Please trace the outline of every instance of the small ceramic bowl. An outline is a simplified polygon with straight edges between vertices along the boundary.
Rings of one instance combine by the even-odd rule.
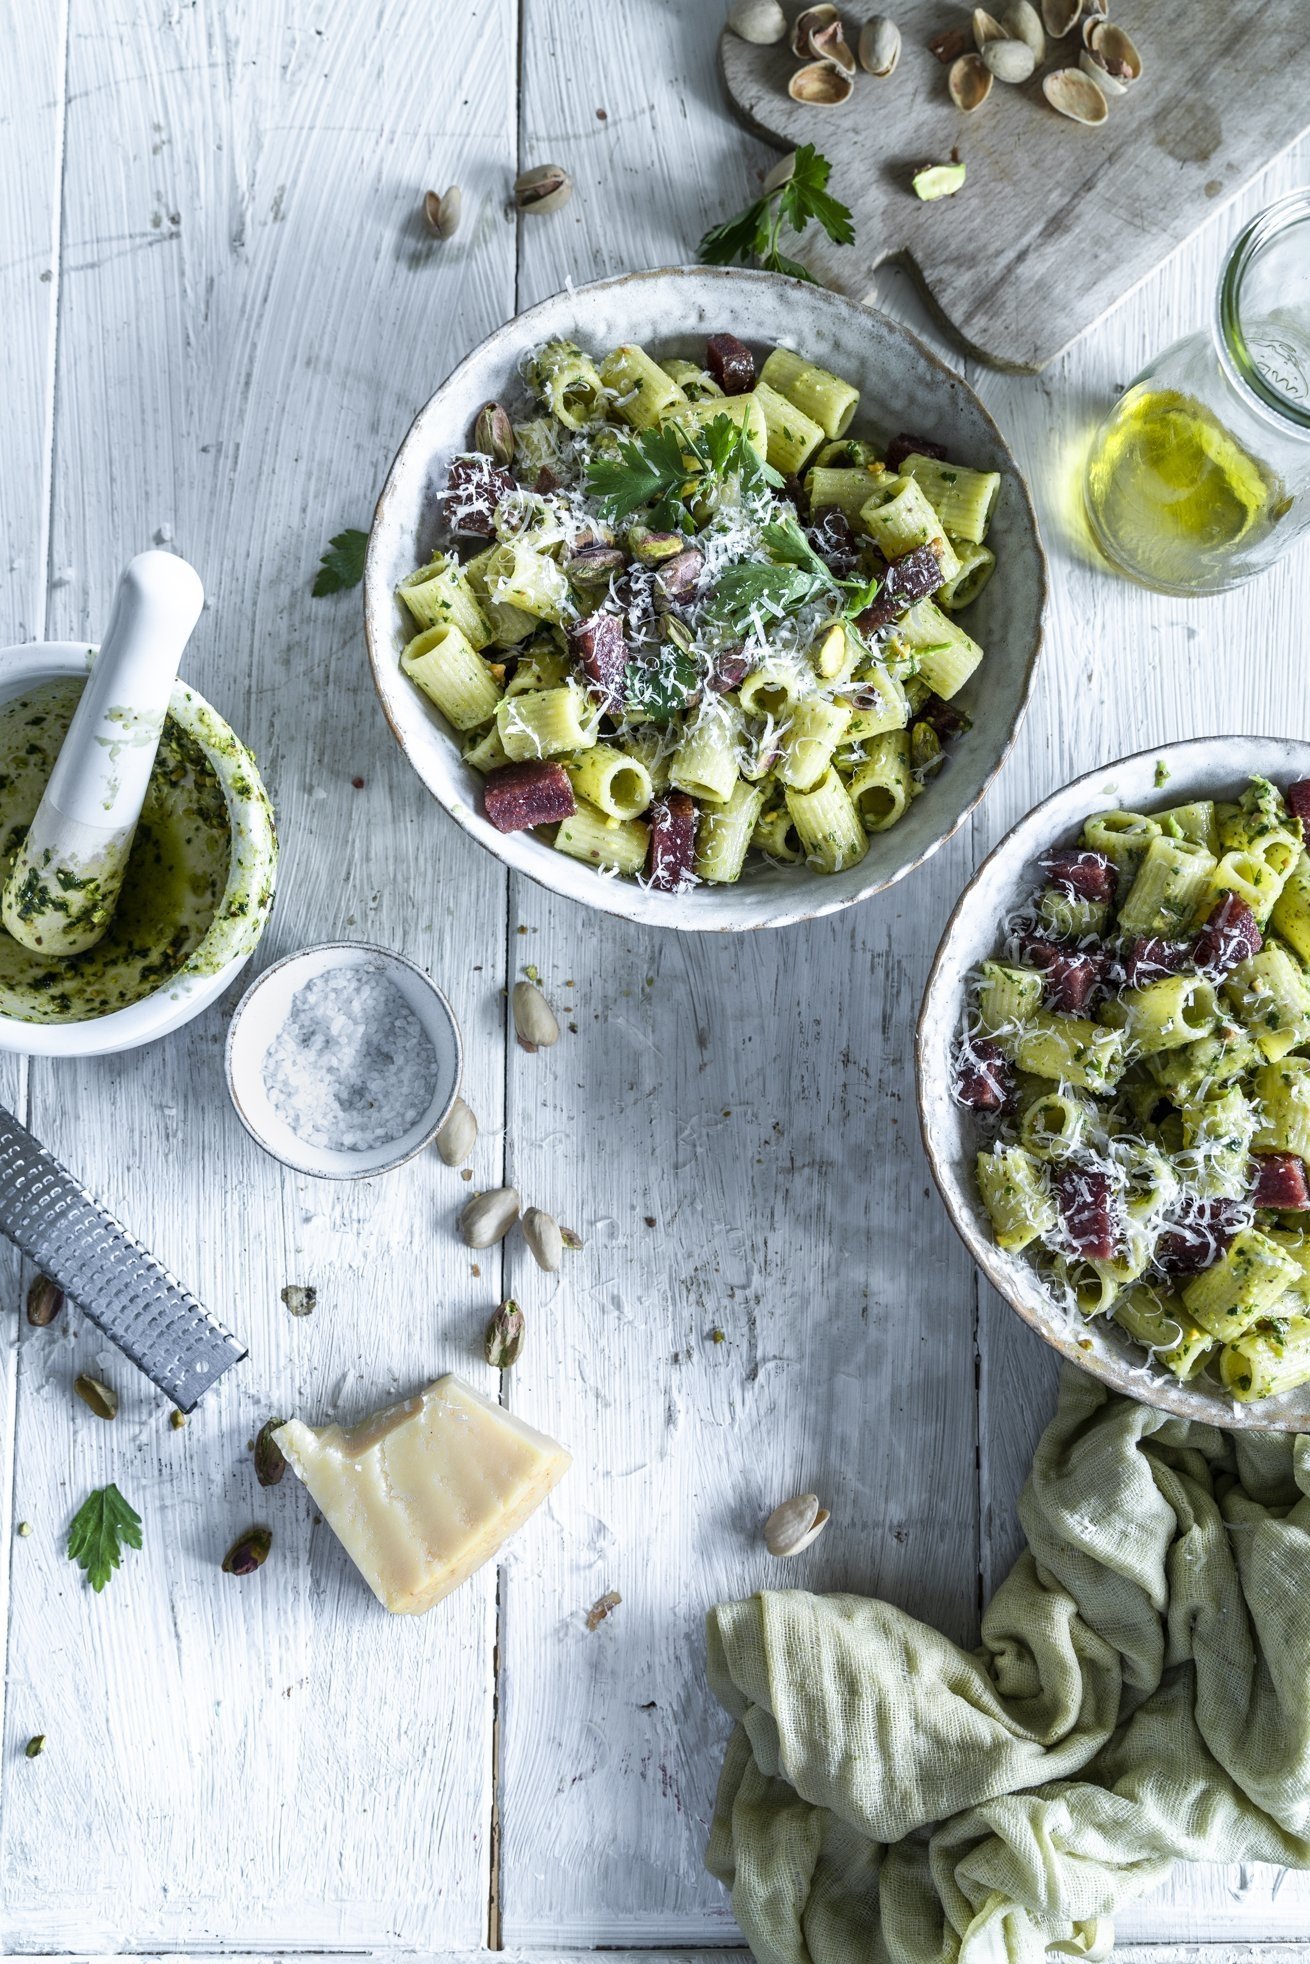
[[[1011,747],[1029,694],[1040,642],[1047,577],[1036,522],[1018,464],[974,392],[905,328],[834,291],[771,274],[719,267],[636,273],[560,293],[502,326],[458,367],[421,410],[393,462],[374,516],[365,570],[365,628],[376,688],[392,731],[424,784],[455,821],[501,860],[553,891],[626,919],[687,930],[734,931],[777,926],[831,914],[893,884],[920,865],[951,836],[981,799]],[[962,621],[984,648],[986,658],[958,699],[974,723],[928,791],[893,829],[874,836],[863,861],[835,875],[754,860],[734,885],[702,885],[683,895],[660,893],[627,878],[607,878],[527,832],[502,834],[483,816],[480,775],[462,761],[459,743],[439,714],[399,668],[399,654],[412,631],[395,596],[396,585],[430,557],[442,536],[439,500],[451,456],[467,447],[476,410],[490,398],[523,408],[522,358],[542,341],[563,336],[597,352],[637,340],[656,357],[703,354],[707,333],[733,331],[761,354],[782,343],[852,380],[862,395],[852,434],[886,438],[903,429],[940,442],[950,456],[1002,475],[1002,489],[989,536],[999,570]]]
[[[265,970],[245,992],[231,1019],[225,1051],[227,1085],[237,1115],[256,1142],[273,1156],[298,1172],[334,1179],[364,1178],[395,1170],[431,1144],[455,1101],[461,1079],[462,1045],[458,1024],[446,996],[424,971],[402,955],[369,943],[337,942],[317,945],[286,957]],[[317,1146],[301,1138],[274,1107],[265,1087],[263,1066],[268,1048],[289,1016],[295,993],[318,974],[342,969],[369,970],[387,975],[417,1017],[433,1045],[437,1066],[434,1093],[425,1112],[399,1137],[368,1149],[342,1150]]]
[[[1310,777],[1310,743],[1278,738],[1220,737],[1194,740],[1143,752],[1085,774],[1034,808],[997,846],[966,887],[947,925],[931,969],[915,1035],[919,1119],[931,1170],[954,1227],[991,1285],[1062,1356],[1125,1395],[1189,1418],[1251,1431],[1310,1430],[1310,1383],[1260,1403],[1238,1404],[1208,1375],[1180,1384],[1104,1316],[1087,1321],[1071,1315],[1049,1294],[1036,1270],[1023,1257],[997,1248],[972,1170],[981,1139],[977,1121],[952,1096],[952,1054],[970,974],[997,950],[999,924],[1040,882],[1035,861],[1050,849],[1076,839],[1088,813],[1114,805],[1145,812],[1198,800],[1234,798],[1253,775],[1281,784]],[[1160,765],[1168,773],[1163,790],[1156,783]]]
[[[168,716],[201,746],[224,792],[231,835],[229,869],[225,891],[212,923],[188,960],[153,994],[97,1018],[72,1022],[33,1023],[0,1014],[0,1050],[56,1057],[103,1055],[132,1049],[181,1027],[215,1001],[240,972],[259,942],[272,906],[277,858],[273,813],[253,756],[205,699],[181,681],[174,684]],[[86,675],[95,650],[84,643],[36,643],[0,650],[0,702],[45,683]]]

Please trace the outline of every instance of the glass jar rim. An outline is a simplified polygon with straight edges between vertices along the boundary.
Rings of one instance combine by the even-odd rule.
[[[1234,383],[1256,397],[1258,404],[1275,415],[1282,426],[1291,425],[1310,433],[1310,403],[1298,403],[1270,381],[1250,352],[1242,322],[1241,297],[1243,281],[1265,248],[1293,224],[1310,223],[1310,186],[1300,188],[1265,208],[1238,235],[1226,257],[1219,285],[1216,325],[1220,356]]]

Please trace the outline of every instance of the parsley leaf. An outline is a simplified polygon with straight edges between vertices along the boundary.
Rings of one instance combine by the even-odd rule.
[[[707,476],[722,479],[736,473],[744,500],[765,486],[780,487],[785,479],[760,457],[749,442],[743,425],[722,414],[692,436],[674,421],[619,441],[617,456],[594,458],[587,470],[587,491],[600,505],[603,518],[617,524],[648,506],[657,522],[672,529],[686,523],[685,504]]]
[[[348,529],[333,537],[321,556],[321,564],[312,584],[312,596],[322,597],[353,588],[362,581],[368,534],[357,529]]]
[[[792,173],[785,182],[730,219],[712,228],[703,237],[697,250],[702,263],[755,265],[809,282],[814,278],[807,268],[781,251],[779,237],[784,221],[793,232],[802,233],[813,218],[835,244],[853,244],[854,230],[851,211],[826,190],[832,165],[808,143],[794,152]]]
[[[142,1520],[114,1484],[92,1491],[70,1524],[67,1555],[82,1567],[93,1590],[102,1591],[121,1558],[121,1547],[125,1545],[139,1550],[142,1546]]]
[[[625,697],[628,705],[641,711],[652,724],[662,726],[687,705],[698,690],[699,678],[696,661],[690,652],[674,646],[665,646],[660,652],[658,663],[628,662],[625,674]]]
[[[792,564],[744,564],[727,567],[720,575],[708,610],[717,618],[726,621],[737,634],[745,632],[757,616],[777,616],[799,609],[815,596],[825,583],[805,569]]]

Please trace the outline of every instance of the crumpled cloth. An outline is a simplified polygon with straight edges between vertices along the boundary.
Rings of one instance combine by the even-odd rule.
[[[1066,1368],[1056,1416],[1041,1439],[1019,1509],[1028,1546],[988,1606],[978,1650],[967,1651],[896,1608],[858,1596],[766,1591],[708,1615],[709,1681],[736,1723],[720,1779],[707,1853],[709,1870],[730,1886],[736,1919],[760,1964],[1037,1964],[1049,1953],[1098,1958],[1112,1947],[1115,1909],[1161,1883],[1175,1861],[1310,1862],[1310,1436],[1230,1434],[1113,1396],[1090,1377]]]

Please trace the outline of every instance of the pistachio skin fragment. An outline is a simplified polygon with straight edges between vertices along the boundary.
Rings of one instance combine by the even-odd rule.
[[[224,1558],[221,1566],[223,1572],[243,1577],[254,1572],[264,1564],[270,1551],[272,1536],[269,1528],[258,1526],[250,1529],[233,1543]]]
[[[266,1421],[256,1436],[253,1449],[254,1467],[259,1485],[265,1489],[280,1483],[286,1470],[286,1460],[273,1434],[286,1422],[280,1417],[273,1417]]]
[[[29,1738],[24,1749],[24,1756],[28,1759],[35,1759],[43,1753],[46,1743],[46,1734],[37,1734]]]

